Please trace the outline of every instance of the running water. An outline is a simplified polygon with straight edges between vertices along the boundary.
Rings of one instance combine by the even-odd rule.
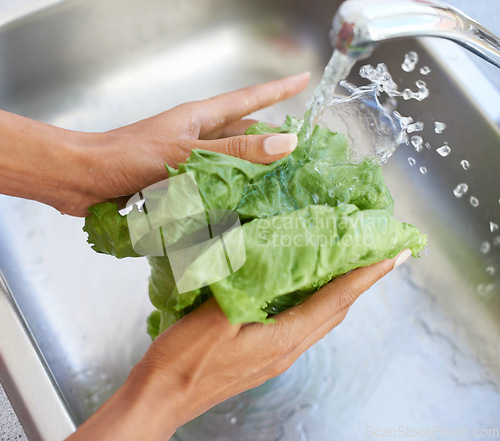
[[[402,116],[394,110],[396,106],[394,101],[397,96],[406,100],[413,99],[421,101],[429,96],[429,91],[424,81],[420,80],[416,81],[417,91],[407,88],[399,92],[385,64],[381,63],[375,68],[370,65],[363,66],[360,71],[360,76],[369,80],[371,84],[367,86],[357,87],[345,81],[355,63],[366,55],[370,48],[359,51],[350,49],[344,34],[350,35],[349,30],[334,29],[331,34],[335,49],[330,60],[325,68],[323,76],[310,101],[300,130],[308,141],[316,125],[321,122],[329,128],[347,136],[350,149],[350,161],[357,162],[369,157],[377,160],[381,163],[386,162],[399,144],[409,144],[408,133],[422,131],[424,127],[422,122],[414,122],[412,118]],[[404,68],[408,72],[414,69],[418,61],[418,53],[410,52],[405,55]],[[345,97],[338,96],[337,88],[340,84],[351,96]],[[383,106],[379,100],[380,93],[385,93],[388,99]]]
[[[310,136],[314,128],[318,123],[329,101],[335,94],[335,90],[340,81],[347,77],[358,58],[351,54],[345,54],[340,51],[335,49],[329,62],[325,68],[323,76],[313,96],[309,102],[303,125],[300,130],[305,130],[305,135],[306,141]]]
[[[309,103],[301,130],[307,142],[315,127],[319,123],[334,131],[346,135],[349,147],[349,161],[354,163],[362,161],[367,157],[382,163],[386,162],[398,146],[402,144],[411,145],[417,155],[421,155],[424,149],[433,150],[441,157],[453,156],[452,149],[445,140],[435,150],[420,134],[410,135],[414,132],[421,132],[424,128],[423,122],[415,121],[410,117],[400,115],[396,110],[398,98],[421,101],[429,97],[429,90],[426,83],[421,79],[415,82],[416,90],[407,88],[400,92],[385,64],[381,63],[376,66],[366,65],[360,68],[359,75],[369,81],[370,85],[358,87],[345,81],[353,66],[364,54],[340,51],[336,48],[325,69],[324,74]],[[467,194],[470,187],[463,181],[453,189],[454,197],[465,199],[474,210],[480,206],[480,201],[476,196]],[[405,72],[411,72],[417,69],[418,53],[408,51],[400,68]],[[427,167],[419,164],[419,156],[407,158],[409,164],[423,176],[430,172]],[[442,135],[446,128],[446,122],[434,121],[433,132],[438,135]],[[493,283],[477,285],[478,294],[485,295],[492,291]],[[464,171],[470,170],[471,165],[468,160],[462,159],[459,164]],[[488,254],[491,246],[489,242],[484,242],[480,248],[482,254]],[[416,71],[425,76],[429,75],[431,70],[427,65]],[[499,228],[498,223],[490,222],[490,230],[493,234]],[[492,266],[487,266],[486,273],[491,277],[497,270]],[[494,247],[500,246],[500,236],[496,235],[492,241]],[[310,145],[309,149],[315,148]]]
[[[328,75],[329,69],[325,70],[325,75],[317,91],[306,116],[310,117],[307,128],[311,131],[315,124],[321,121],[325,126],[336,132],[342,133],[347,137],[349,146],[349,161],[354,162],[359,162],[369,157],[381,163],[385,163],[399,145],[410,143],[409,134],[423,130],[424,124],[407,116],[403,116],[394,110],[396,106],[394,102],[395,98],[399,97],[421,101],[429,96],[429,91],[423,81],[416,81],[417,90],[405,89],[400,92],[385,64],[381,63],[376,66],[366,65],[361,67],[359,73],[361,77],[370,81],[370,85],[358,87],[342,79],[339,84],[349,96],[339,96],[341,93],[334,94],[336,86]],[[421,151],[423,144],[423,138],[415,134],[410,140],[417,151]],[[382,105],[381,98],[383,93],[386,99]]]

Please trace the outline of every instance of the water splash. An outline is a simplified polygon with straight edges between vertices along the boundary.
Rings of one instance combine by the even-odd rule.
[[[434,128],[435,133],[440,134],[445,130],[446,126],[446,124],[445,123],[436,121],[435,124],[435,130]]]
[[[350,93],[350,97],[336,97],[331,99],[322,117],[322,123],[333,130],[347,135],[350,148],[350,162],[358,162],[367,157],[375,158],[381,163],[386,162],[399,144],[407,143],[406,128],[406,122],[396,112],[388,113],[380,103],[378,94],[379,86],[376,82],[369,86],[357,87],[343,80],[340,84]]]
[[[387,67],[384,63],[379,63],[375,68],[371,65],[365,65],[360,68],[359,73],[360,76],[370,81],[374,85],[375,85],[379,93],[384,92],[390,97],[400,96],[397,91],[397,84],[393,80],[391,74],[388,72]]]
[[[424,67],[421,67],[419,71],[421,75],[425,75],[425,76],[430,74],[431,73],[431,69],[427,66],[422,66]]]
[[[420,136],[416,135],[411,137],[411,143],[414,147],[417,152],[421,152],[423,148],[423,138]]]
[[[428,97],[430,92],[429,91],[425,82],[421,80],[419,80],[415,83],[419,91],[415,92],[408,88],[403,90],[401,94],[402,98],[406,100],[412,99],[416,99],[417,101],[421,101]]]
[[[424,130],[424,122],[415,120],[410,116],[403,116],[397,110],[397,98],[421,101],[427,98],[430,92],[424,80],[415,81],[417,90],[408,89],[400,90],[383,62],[374,66],[367,64],[359,69],[359,76],[369,81],[368,85],[358,87],[341,79],[346,76],[354,64],[354,59],[335,51],[325,70],[324,75],[310,102],[303,127],[309,135],[316,124],[321,123],[331,130],[346,134],[351,151],[349,161],[357,162],[367,157],[375,158],[380,163],[386,162],[400,144],[411,144],[417,153],[422,153],[424,145],[429,151],[433,147],[419,135],[410,135]],[[418,62],[418,53],[408,52],[401,67],[406,72],[414,71]],[[483,242],[480,247],[481,254],[488,254],[492,246],[500,246],[500,236],[496,236],[491,242]],[[456,198],[463,198],[469,191],[468,185],[462,182],[453,189],[453,193]],[[452,149],[445,141],[441,146],[434,150],[442,157],[450,156]],[[440,121],[434,121],[433,130],[437,135],[441,134],[447,129],[447,123]],[[422,175],[428,174],[427,167],[419,165],[414,157],[408,156],[409,166],[416,166]],[[471,195],[466,199],[474,209],[481,203],[476,196]],[[465,171],[470,170],[470,162],[463,158],[460,162],[461,168]],[[428,75],[431,71],[427,65],[419,69],[420,75]],[[490,221],[490,229],[492,233],[498,230],[498,225]],[[495,269],[492,265],[485,270],[489,275],[494,275]],[[478,291],[489,292],[490,286],[486,284]],[[340,88],[344,89],[343,96],[336,96]]]
[[[415,51],[411,51],[407,53],[406,53],[404,57],[404,60],[401,66],[402,70],[406,72],[411,72],[415,69],[416,65],[418,62],[418,55]]]
[[[446,144],[444,144],[444,145],[437,149],[436,148],[436,152],[441,156],[444,157],[448,156],[451,152],[451,148]]]
[[[343,74],[347,74],[347,66],[352,64],[352,59],[345,55],[335,53],[327,66],[323,77],[310,103],[302,130],[306,130],[306,136],[310,135],[313,127],[319,122],[332,130],[346,135],[350,148],[350,162],[358,162],[367,157],[375,159],[380,163],[385,163],[400,144],[409,144],[408,134],[424,130],[424,123],[407,116],[400,115],[395,109],[397,104],[396,98],[423,100],[430,94],[423,81],[416,81],[418,91],[414,92],[407,88],[401,93],[384,63],[380,63],[375,67],[368,64],[361,67],[359,71],[360,76],[370,81],[369,85],[358,87],[344,80],[338,80]],[[411,137],[417,150],[422,149],[423,141],[421,137]],[[345,91],[342,96],[334,95],[338,81],[340,87],[337,92]],[[382,93],[386,99],[381,99]]]
[[[352,55],[347,55],[335,49],[331,58],[325,69],[321,80],[308,104],[304,122],[300,130],[305,130],[305,136],[308,140],[314,128],[318,123],[325,109],[328,100],[335,95],[335,90],[339,82],[347,76],[356,62],[356,58]]]
[[[460,164],[465,171],[466,169],[466,171],[470,169],[470,165],[469,161],[466,160],[462,160],[460,163]]]
[[[422,131],[424,128],[424,123],[422,122],[414,122],[416,123],[411,123],[405,126],[405,124],[402,124],[402,127],[405,128],[407,133],[411,133],[419,131]],[[410,120],[412,120],[411,117]]]
[[[464,196],[467,193],[468,189],[468,185],[465,183],[461,183],[460,185],[459,183],[453,191],[455,197],[460,198]]]
[[[490,252],[491,248],[491,244],[487,241],[486,241],[482,243],[480,247],[480,252],[483,254],[487,254]]]

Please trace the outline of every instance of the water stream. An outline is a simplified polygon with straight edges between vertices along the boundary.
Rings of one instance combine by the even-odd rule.
[[[323,76],[312,97],[309,101],[302,128],[306,134],[308,140],[314,128],[318,124],[323,113],[330,99],[335,95],[335,91],[340,81],[348,76],[357,59],[354,55],[349,54],[345,54],[335,49],[331,58],[325,68]]]

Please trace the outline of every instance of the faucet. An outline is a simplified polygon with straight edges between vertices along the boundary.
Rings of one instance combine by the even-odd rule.
[[[395,38],[406,37],[429,36],[446,38],[459,44],[496,66],[500,68],[500,39],[460,11],[442,2],[435,0],[346,0],[341,5],[334,19],[334,24],[330,37],[335,48],[341,52],[361,58],[369,55],[377,42]]]

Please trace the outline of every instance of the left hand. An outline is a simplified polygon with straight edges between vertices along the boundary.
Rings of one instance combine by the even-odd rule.
[[[185,162],[192,149],[204,149],[227,154],[258,163],[270,163],[288,155],[297,145],[296,134],[260,135],[246,136],[241,134],[256,121],[250,120],[241,120],[244,116],[297,94],[307,86],[309,74],[300,74],[217,96],[206,100],[185,103],[160,114],[127,126],[101,134],[91,151],[96,163],[100,164],[103,172],[98,179],[92,179],[92,186],[87,189],[89,198],[73,214],[87,214],[87,206],[105,199],[136,193],[145,187],[168,177],[165,167],[166,163],[175,168],[179,162]]]
[[[133,194],[152,184],[168,177],[165,164],[176,167],[179,162],[184,162],[194,148],[216,151],[260,163],[268,163],[284,157],[296,147],[297,137],[293,134],[241,135],[254,122],[240,119],[246,115],[299,93],[308,85],[309,74],[301,74],[220,95],[206,100],[183,104],[160,114],[121,128],[102,133],[85,133],[66,130],[6,112],[0,112],[0,156],[2,163],[0,174],[0,193],[37,200],[52,206],[63,213],[78,216],[86,216],[91,205],[125,195]]]

